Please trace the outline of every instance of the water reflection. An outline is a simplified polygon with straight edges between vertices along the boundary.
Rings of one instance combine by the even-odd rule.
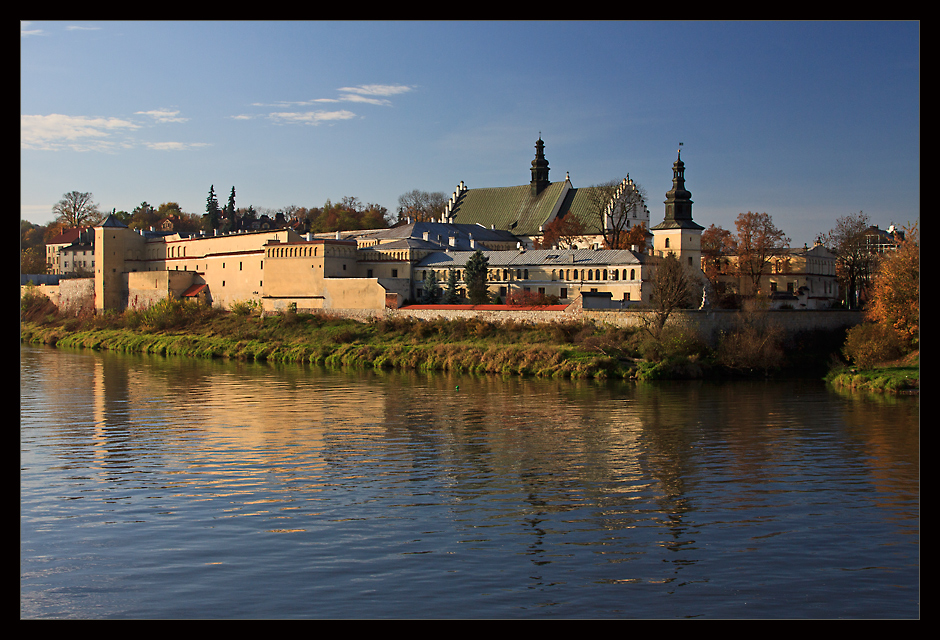
[[[125,563],[133,580],[167,595],[136,610],[116,588],[107,615],[185,616],[192,606],[212,616],[274,615],[303,616],[315,599],[321,615],[500,617],[548,607],[558,616],[782,615],[776,597],[787,593],[797,615],[819,616],[814,604],[821,597],[836,615],[870,615],[870,603],[854,583],[868,585],[866,595],[916,615],[919,518],[918,399],[878,403],[834,394],[819,383],[804,381],[717,384],[708,382],[647,384],[461,376],[412,372],[328,371],[302,365],[273,365],[25,348],[21,352],[22,563],[28,571],[50,547],[79,570],[63,573],[80,582],[114,562]],[[218,578],[233,573],[264,591],[264,607]],[[104,561],[81,560],[88,544],[118,547]],[[24,579],[22,592],[48,598],[48,585]],[[829,590],[806,586],[824,571]],[[743,608],[735,594],[743,594],[764,608]],[[354,608],[369,584],[369,609]],[[860,569],[870,583],[843,575]]]

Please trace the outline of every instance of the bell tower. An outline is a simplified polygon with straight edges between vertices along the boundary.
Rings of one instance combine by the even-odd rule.
[[[549,165],[544,156],[544,143],[540,136],[536,143],[536,154],[535,158],[531,163],[531,196],[537,196],[545,187],[549,186]]]
[[[654,255],[661,257],[670,254],[677,256],[682,264],[696,271],[701,271],[701,235],[704,228],[693,221],[691,193],[685,188],[685,166],[681,158],[681,143],[673,169],[673,188],[666,193],[664,222],[650,229],[654,237]]]

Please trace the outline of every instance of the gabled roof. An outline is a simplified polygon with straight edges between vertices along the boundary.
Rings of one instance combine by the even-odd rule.
[[[601,233],[602,222],[598,208],[598,201],[604,197],[609,198],[609,190],[601,187],[583,187],[570,189],[566,195],[558,214],[565,217],[572,216],[579,220],[588,234],[596,234]],[[599,191],[603,195],[598,195]]]
[[[628,250],[598,250],[586,249],[566,250],[536,249],[523,251],[482,251],[490,267],[513,267],[548,266],[569,267],[617,265],[633,264],[638,265],[643,264],[645,255]],[[427,256],[418,263],[415,267],[458,268],[465,267],[469,258],[476,252],[470,251],[455,251],[451,252],[436,252]]]
[[[546,224],[552,214],[558,207],[563,194],[571,184],[566,181],[552,183],[534,197],[531,192],[531,185],[507,187],[469,189],[461,195],[451,210],[451,215],[456,222],[475,223],[487,228],[508,231],[517,236],[531,236],[540,234],[540,227]]]
[[[67,230],[51,239],[45,244],[50,245],[64,245],[71,244],[79,240],[81,235],[86,231],[90,229],[90,227],[83,227],[81,228],[75,228]]]

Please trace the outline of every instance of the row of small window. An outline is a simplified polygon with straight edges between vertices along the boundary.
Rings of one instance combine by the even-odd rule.
[[[622,272],[616,269],[609,270],[605,269],[575,269],[557,270],[553,269],[551,273],[551,279],[574,281],[581,280],[627,280],[628,270],[623,268]],[[508,281],[513,279],[513,271],[506,269],[493,269],[489,271],[490,279],[494,281]],[[515,280],[526,280],[530,278],[528,269],[515,269]],[[629,280],[636,280],[636,269],[629,269]],[[421,271],[421,280],[427,279],[427,271]],[[461,275],[459,269],[456,273],[458,281]],[[393,270],[393,277],[397,277],[397,270]],[[367,277],[373,277],[370,269]]]

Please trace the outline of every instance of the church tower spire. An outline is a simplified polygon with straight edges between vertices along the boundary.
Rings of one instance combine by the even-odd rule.
[[[536,196],[546,187],[550,184],[549,179],[549,165],[544,156],[544,143],[540,136],[536,143],[536,157],[531,163],[531,192],[532,196]]]
[[[677,159],[673,166],[673,188],[666,193],[665,208],[665,219],[663,224],[675,227],[696,228],[703,228],[692,221],[692,205],[691,194],[685,187],[685,181],[684,174],[685,166],[681,159],[681,143],[677,155]]]
[[[704,228],[693,221],[691,193],[685,188],[684,165],[681,159],[681,144],[673,168],[673,188],[666,193],[664,221],[650,229],[654,237],[654,255],[661,257],[671,254],[677,257],[681,263],[696,273],[701,273],[701,235]]]

